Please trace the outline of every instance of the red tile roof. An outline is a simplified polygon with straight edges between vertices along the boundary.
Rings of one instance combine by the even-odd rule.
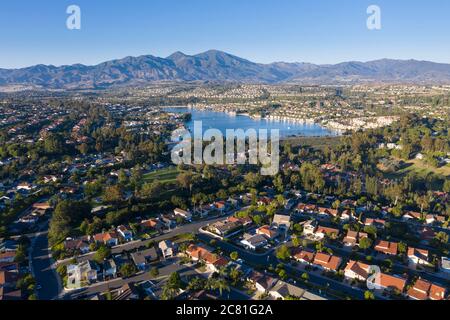
[[[398,251],[398,244],[399,243],[380,240],[376,242],[375,249],[375,250],[386,254],[392,255],[396,255]]]
[[[339,257],[330,255],[323,253],[317,253],[315,256],[314,260],[314,264],[319,265],[327,269],[336,271],[341,263],[342,259]]]

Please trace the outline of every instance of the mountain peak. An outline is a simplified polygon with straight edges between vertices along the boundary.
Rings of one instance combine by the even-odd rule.
[[[318,65],[307,63],[288,63],[280,62],[269,64],[260,64],[217,50],[209,50],[196,55],[187,55],[179,50],[166,58],[155,57],[150,55],[135,57],[127,57],[122,59],[109,61],[93,66],[86,66],[78,64],[58,67],[54,66],[38,65],[20,69],[0,69],[0,85],[36,85],[46,89],[103,88],[127,85],[144,85],[157,81],[213,81],[257,83],[273,83],[328,84],[378,82],[394,83],[450,84],[450,64],[413,60],[398,60],[386,59],[364,62],[353,61],[332,65]]]
[[[171,56],[166,57],[166,59],[171,60],[176,60],[188,57],[190,57],[190,56],[180,51],[177,51],[170,55]]]

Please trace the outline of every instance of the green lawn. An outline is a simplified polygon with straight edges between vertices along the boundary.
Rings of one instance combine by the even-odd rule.
[[[443,177],[450,178],[450,166],[445,166],[436,168],[429,166],[422,161],[417,159],[413,159],[405,162],[405,163],[401,169],[395,172],[385,172],[384,175],[387,178],[392,179],[396,179],[401,178],[412,172],[416,173],[420,176],[425,177],[430,173],[442,176]]]
[[[155,171],[147,174],[143,176],[144,182],[149,183],[156,181],[158,181],[162,183],[171,183],[176,182],[177,175],[181,172],[179,172],[178,168],[174,167],[164,169]]]
[[[450,177],[450,169],[449,165],[437,168],[436,168],[426,165],[423,161],[415,159],[414,160],[410,160],[406,162],[407,166],[399,171],[399,174],[404,175],[410,172],[414,172],[420,175],[425,176],[430,173],[432,173],[448,177]]]

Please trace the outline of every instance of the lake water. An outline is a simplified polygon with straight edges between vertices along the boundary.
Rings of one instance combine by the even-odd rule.
[[[262,119],[254,119],[248,116],[242,115],[232,115],[227,113],[210,111],[198,110],[185,107],[172,107],[168,108],[164,108],[164,111],[176,113],[192,113],[192,120],[187,123],[186,126],[193,133],[194,121],[203,121],[203,130],[207,130],[212,128],[220,130],[225,136],[226,129],[233,129],[231,130],[242,129],[246,130],[249,129],[265,129],[269,130],[274,129],[280,129],[280,137],[299,136],[335,136],[336,133],[317,124],[312,124],[286,121],[282,121]]]

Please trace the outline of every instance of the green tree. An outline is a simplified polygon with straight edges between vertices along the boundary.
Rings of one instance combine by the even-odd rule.
[[[120,272],[123,278],[128,278],[134,275],[137,271],[137,270],[134,264],[130,263],[124,263],[120,268]]]
[[[178,295],[181,288],[182,284],[180,276],[177,272],[173,272],[170,276],[163,288],[163,291],[161,296],[162,300],[172,300]]]
[[[276,252],[276,257],[279,259],[284,261],[289,259],[291,255],[290,252],[289,248],[285,245],[283,245],[279,247]]]
[[[157,267],[152,267],[149,273],[152,278],[155,278],[159,276],[159,271]]]
[[[373,292],[367,290],[366,292],[365,290],[364,296],[366,300],[375,300],[375,297]]]
[[[364,237],[361,239],[360,239],[359,243],[359,247],[364,250],[365,250],[371,247],[372,245],[372,240],[370,238]]]
[[[234,261],[238,260],[239,256],[238,252],[236,251],[235,251],[230,254],[230,258]]]
[[[104,260],[108,258],[111,254],[111,249],[108,247],[104,245],[101,245],[94,255],[94,261],[95,261],[100,264],[104,262]]]
[[[187,286],[187,289],[191,291],[200,291],[205,289],[206,285],[206,280],[200,277],[193,277],[189,282]]]

